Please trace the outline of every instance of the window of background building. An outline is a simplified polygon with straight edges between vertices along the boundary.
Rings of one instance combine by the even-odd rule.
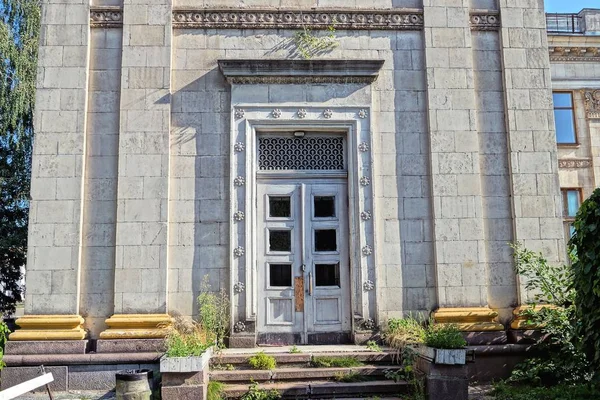
[[[582,194],[581,189],[575,188],[571,189],[561,189],[562,198],[563,214],[565,229],[566,239],[569,240],[574,233],[574,229],[572,225],[578,210],[581,204],[582,198]]]
[[[571,92],[553,92],[554,110],[555,123],[557,143],[560,144],[577,144],[574,109],[573,102],[573,97]]]

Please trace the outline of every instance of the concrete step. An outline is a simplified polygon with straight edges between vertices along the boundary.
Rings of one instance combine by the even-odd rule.
[[[382,381],[377,381],[350,383],[323,381],[317,381],[302,383],[298,382],[290,383],[279,383],[259,384],[258,388],[268,390],[277,390],[283,398],[306,399],[317,399],[349,397],[367,398],[384,394],[397,396],[409,392],[409,385],[405,382],[396,383],[389,380]],[[249,385],[226,385],[224,389],[224,395],[229,399],[237,399],[249,391]]]
[[[225,383],[242,382],[249,382],[254,381],[258,382],[277,381],[304,381],[334,379],[337,375],[358,374],[370,378],[382,378],[387,370],[398,370],[399,366],[365,366],[363,367],[341,368],[281,368],[270,371],[245,369],[228,371],[224,370],[214,370],[210,372],[210,379]]]
[[[328,357],[335,358],[352,357],[359,361],[368,364],[392,364],[397,358],[397,352],[392,350],[386,350],[379,352],[366,351],[354,352],[334,352],[302,353],[281,353],[273,352],[267,353],[276,359],[278,365],[302,366],[306,365],[315,357]],[[260,351],[258,350],[254,353],[227,353],[215,354],[211,359],[211,366],[220,366],[222,369],[224,366],[231,365],[235,367],[248,365],[248,358]]]

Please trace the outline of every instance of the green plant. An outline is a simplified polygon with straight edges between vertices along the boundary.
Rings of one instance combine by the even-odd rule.
[[[335,29],[333,24],[327,28],[327,34],[323,36],[314,35],[311,29],[304,27],[302,31],[298,32],[294,35],[294,41],[301,56],[305,59],[310,59],[315,55],[327,51],[329,51],[338,46],[338,42],[335,36]]]
[[[249,391],[240,397],[241,400],[276,400],[281,399],[281,395],[278,391],[273,389],[271,390],[262,389],[258,387],[258,383],[252,382],[249,388]]]
[[[295,345],[290,348],[289,353],[294,354],[301,353],[301,350]]]
[[[353,357],[348,356],[342,357],[334,357],[316,356],[311,359],[310,366],[316,368],[332,368],[336,367],[339,368],[356,367],[364,365],[364,364]]]
[[[230,319],[229,311],[230,305],[229,299],[226,290],[222,289],[218,292],[212,292],[208,283],[208,276],[205,276],[201,285],[201,292],[198,298],[199,312],[199,322],[203,329],[209,334],[209,338],[213,341],[218,348],[225,348],[225,340],[229,331]]]
[[[219,364],[214,365],[212,368],[215,370],[225,370],[230,371],[235,370],[235,367],[231,364],[227,364],[223,365],[219,363]]]
[[[388,320],[387,327],[385,334],[385,339],[390,346],[397,349],[401,349],[408,345],[413,345],[422,344],[425,339],[425,329],[423,326],[422,322],[411,316],[404,318],[394,318]]]
[[[368,341],[366,346],[370,351],[377,352],[381,352],[382,350],[380,346],[375,341],[371,340],[372,341]]]
[[[400,369],[392,369],[385,371],[384,376],[388,379],[393,380],[397,383],[401,381],[406,381],[412,388],[412,393],[410,398],[413,400],[425,400],[425,392],[424,381],[415,374],[415,364],[417,356],[412,346],[406,346],[400,350]]]
[[[263,352],[260,352],[248,358],[248,362],[250,366],[254,369],[265,370],[272,370],[276,368],[276,359],[272,356],[268,355]]]
[[[600,398],[600,392],[597,386],[587,384],[571,385],[560,384],[553,387],[547,387],[541,386],[535,387],[519,385],[515,386],[504,382],[495,383],[492,395],[495,400],[531,400],[535,399],[556,400],[594,400]]]
[[[460,349],[465,347],[467,343],[457,325],[453,324],[434,324],[432,320],[425,331],[424,344],[427,346],[442,349]]]
[[[207,389],[207,400],[223,400],[224,396],[223,397],[224,387],[225,386],[222,382],[210,380],[208,384]]]
[[[583,202],[577,214],[573,224],[575,231],[569,243],[571,253],[573,257],[572,267],[573,277],[573,288],[576,294],[574,301],[576,308],[576,315],[578,322],[576,332],[580,339],[581,349],[586,355],[590,363],[590,369],[595,372],[600,370],[600,242],[598,238],[600,234],[600,189],[596,189],[588,199]]]
[[[4,346],[6,342],[8,335],[10,331],[8,327],[5,323],[0,321],[0,371],[5,365],[6,364],[2,361],[3,357]]]
[[[203,354],[214,343],[209,340],[206,333],[199,324],[181,317],[176,317],[173,324],[170,328],[165,342],[166,346],[165,356],[170,357],[178,357],[199,356]]]
[[[521,314],[526,317],[528,323],[538,325],[542,333],[546,334],[537,342],[536,346],[539,351],[536,357],[527,360],[516,367],[511,376],[510,381],[523,383],[548,385],[559,382],[573,384],[589,381],[593,377],[584,353],[580,349],[580,339],[577,334],[577,328],[578,324],[574,302],[576,295],[573,285],[573,274],[568,266],[557,267],[549,264],[541,253],[536,253],[525,248],[519,242],[511,245],[513,249],[515,262],[515,270],[525,281],[525,288],[533,294],[534,303],[543,301],[551,306],[540,308],[532,307]]]
[[[356,372],[349,372],[347,373],[339,372],[334,374],[334,380],[338,382],[350,383],[357,382],[363,382],[367,380],[368,379],[364,376]]]

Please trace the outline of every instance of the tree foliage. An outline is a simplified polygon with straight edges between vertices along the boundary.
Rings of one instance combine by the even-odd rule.
[[[31,169],[31,148],[33,140],[33,113],[35,93],[37,54],[40,19],[40,6],[38,0],[4,0],[0,5],[0,61],[3,65],[0,69],[0,313],[14,312],[15,304],[22,300],[22,289],[19,283],[22,276],[21,269],[26,263],[29,182]]]
[[[596,189],[593,193],[581,206],[577,214],[574,224],[575,232],[570,242],[570,247],[573,258],[574,287],[577,294],[575,300],[578,323],[577,332],[581,338],[582,348],[596,371],[600,371],[600,189]]]

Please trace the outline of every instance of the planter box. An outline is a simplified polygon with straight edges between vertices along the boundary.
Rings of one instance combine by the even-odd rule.
[[[208,368],[209,362],[213,354],[212,348],[208,348],[201,356],[179,357],[169,357],[163,356],[160,360],[160,373],[182,373],[199,372]]]
[[[466,364],[466,349],[438,349],[425,346],[418,346],[413,349],[421,357],[427,360],[436,364],[449,365],[462,365]]]
[[[163,400],[183,400],[187,399],[202,400],[206,399],[206,394],[209,378],[208,374],[209,370],[209,363],[213,353],[212,347],[205,351],[201,356],[181,357],[169,357],[163,356],[160,361],[160,369],[162,381],[162,387],[161,392]]]

